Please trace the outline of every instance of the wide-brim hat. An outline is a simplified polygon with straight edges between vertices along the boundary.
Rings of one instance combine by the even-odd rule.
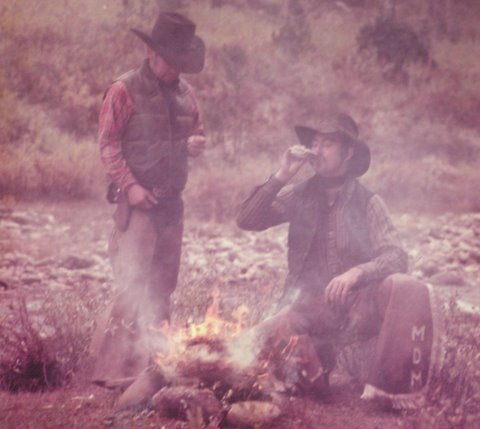
[[[135,34],[157,53],[172,67],[180,73],[198,73],[204,68],[205,54],[205,45],[202,39],[195,35],[196,24],[186,17],[176,12],[161,12],[158,17],[152,30],[150,35],[136,29],[130,29]]]
[[[305,125],[296,125],[294,129],[300,143],[308,148],[312,148],[312,142],[316,135],[321,135],[336,141],[340,141],[351,145],[353,149],[353,155],[349,165],[349,174],[354,177],[358,177],[364,174],[369,169],[371,157],[369,148],[363,141],[358,138],[358,127],[353,118],[346,114],[341,113],[330,117],[326,117],[319,121],[315,126]]]

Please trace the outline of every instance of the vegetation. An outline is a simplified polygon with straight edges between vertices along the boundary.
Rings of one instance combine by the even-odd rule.
[[[14,392],[44,390],[66,385],[85,362],[88,351],[88,338],[93,326],[90,320],[86,302],[78,293],[70,292],[56,293],[44,292],[42,293],[29,293],[28,297],[21,293],[4,296],[3,301],[9,305],[2,305],[2,312],[0,338],[3,345],[0,355],[0,388]]]
[[[234,1],[147,1],[143,0],[64,2],[46,1],[9,2],[0,8],[0,22],[5,36],[0,43],[3,65],[0,77],[0,149],[3,161],[0,171],[0,193],[20,199],[48,196],[63,199],[103,195],[104,184],[95,143],[96,121],[103,92],[113,77],[138,64],[143,55],[143,44],[127,30],[134,28],[150,29],[152,18],[160,8],[177,9],[193,17],[208,47],[206,68],[200,75],[190,76],[201,103],[211,148],[203,161],[195,163],[187,194],[190,212],[204,219],[229,220],[239,199],[253,185],[275,169],[280,152],[295,141],[291,126],[306,113],[319,114],[334,105],[350,111],[361,124],[361,135],[369,142],[375,159],[365,181],[398,209],[479,210],[480,203],[477,190],[480,180],[476,166],[479,158],[480,98],[477,88],[480,74],[478,32],[474,24],[480,13],[478,4],[469,0],[454,2],[457,27],[440,22],[439,13],[431,14],[432,1],[398,3],[395,16],[389,21],[380,20],[380,1]]]

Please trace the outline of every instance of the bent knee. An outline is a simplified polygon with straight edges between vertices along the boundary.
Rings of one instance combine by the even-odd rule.
[[[377,307],[380,313],[383,314],[391,298],[398,293],[404,294],[406,289],[411,290],[413,294],[418,289],[427,287],[425,283],[406,274],[396,273],[385,278],[378,286],[376,296]]]

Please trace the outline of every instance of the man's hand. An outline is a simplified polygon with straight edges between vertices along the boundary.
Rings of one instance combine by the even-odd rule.
[[[140,208],[147,209],[151,208],[158,203],[158,201],[151,192],[144,188],[138,184],[134,184],[127,188],[127,197],[128,203],[132,206],[138,207]]]
[[[342,274],[332,279],[327,286],[325,292],[325,298],[328,303],[337,305],[342,304],[342,305],[346,304],[348,296],[352,289],[358,282],[363,272],[360,268],[354,267]]]
[[[195,157],[199,156],[204,150],[205,148],[206,142],[206,138],[202,135],[193,135],[188,138],[187,143],[188,152],[190,156]]]
[[[274,177],[283,183],[287,183],[302,167],[307,161],[310,157],[315,156],[311,150],[302,145],[294,145],[289,148],[283,155],[281,161],[281,165]]]

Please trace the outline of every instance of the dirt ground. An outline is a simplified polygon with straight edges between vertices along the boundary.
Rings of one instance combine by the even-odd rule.
[[[28,293],[43,288],[55,290],[78,289],[97,298],[96,303],[107,299],[112,282],[107,252],[111,208],[103,203],[56,203],[14,204],[0,209],[0,252],[4,255],[0,264],[1,295],[17,290]],[[281,282],[285,273],[285,229],[281,227],[261,234],[244,233],[232,225],[207,224],[191,221],[186,228],[183,263],[178,290],[173,299],[177,320],[200,320],[209,302],[209,292],[214,285],[221,287],[222,309],[225,315],[241,303],[247,305],[251,324],[259,321],[281,289]],[[189,423],[172,420],[160,419],[153,411],[113,416],[112,407],[119,394],[86,383],[80,370],[67,386],[35,393],[25,392],[12,393],[0,391],[0,428],[190,428]],[[395,217],[412,259],[413,273],[438,285],[459,291],[462,300],[474,305],[480,304],[478,235],[480,231],[480,216],[472,214],[431,219],[401,215]],[[307,397],[292,397],[288,411],[272,427],[279,428],[332,428],[407,429],[417,427],[414,414],[385,412],[359,400],[361,389],[340,373],[334,373],[332,380],[333,395],[327,403]]]
[[[139,428],[192,429],[187,423],[174,420],[160,419],[153,411],[145,411],[135,415],[113,416],[111,409],[118,394],[93,386],[79,384],[71,387],[44,393],[24,393],[18,394],[0,393],[0,428],[7,429],[21,428],[30,429],[45,428],[60,429],[67,428]],[[371,429],[410,428],[409,418],[401,415],[377,410],[359,401],[360,392],[346,383],[334,387],[331,403],[320,403],[311,398],[292,398],[289,410],[285,417],[275,422],[274,429],[314,429],[319,428],[346,429]]]

